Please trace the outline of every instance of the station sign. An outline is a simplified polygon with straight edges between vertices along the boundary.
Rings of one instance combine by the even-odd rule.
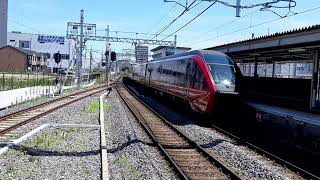
[[[66,37],[60,36],[44,35],[39,35],[38,38],[38,42],[43,43],[55,43],[64,44],[65,38]]]

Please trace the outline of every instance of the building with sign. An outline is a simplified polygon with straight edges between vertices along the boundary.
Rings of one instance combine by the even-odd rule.
[[[153,52],[153,55],[152,56],[154,60],[159,58],[172,55],[176,53],[177,54],[185,52],[191,50],[191,48],[187,47],[178,47],[175,49],[174,47],[170,46],[159,46],[153,49],[151,49],[151,52]]]
[[[74,64],[75,56],[75,42],[62,36],[47,35],[37,34],[33,34],[17,32],[9,32],[7,40],[9,45],[13,47],[19,48],[32,51],[39,53],[43,53],[48,54],[48,71],[57,72],[58,68],[66,69]],[[56,52],[60,51],[62,58],[61,62],[57,66],[53,56]]]
[[[136,62],[147,62],[148,60],[148,46],[146,46],[138,45],[136,49],[136,58],[137,58]]]

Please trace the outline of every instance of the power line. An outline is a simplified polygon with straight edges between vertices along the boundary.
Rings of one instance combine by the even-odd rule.
[[[223,27],[231,24],[244,18],[256,13],[257,12],[261,10],[257,10],[255,11],[254,11],[250,13],[235,19],[224,24],[218,26],[205,32],[201,33],[190,38],[188,40],[182,41],[182,43],[187,42],[188,42],[192,39],[196,39],[215,30],[219,29]]]
[[[42,32],[34,28],[29,26],[15,21],[8,18],[8,20],[16,24],[27,28],[37,32],[41,34],[42,34]]]
[[[182,29],[188,25],[196,19],[210,8],[217,2],[214,2],[210,5],[196,16],[187,23],[174,32],[167,36],[163,39],[161,40],[164,40],[168,38],[178,32]]]
[[[114,33],[130,34],[134,34],[147,35],[157,35],[157,34],[148,33],[144,32],[137,32],[123,31],[119,31],[116,30],[112,31],[108,31]],[[98,31],[106,31],[104,30],[95,30]],[[158,35],[160,36],[167,36],[165,35]]]
[[[152,38],[150,39],[153,39],[157,37],[159,36],[157,35],[159,35],[167,29],[176,21],[188,11],[193,8],[192,5],[198,0],[194,0],[190,5],[186,7],[184,11],[183,11],[173,20],[168,24],[161,29],[161,30],[154,34],[158,34],[156,35]],[[199,4],[198,2],[197,6]]]
[[[171,11],[177,7],[177,4],[174,4],[170,9],[168,13],[166,13],[168,14],[164,16],[158,21],[157,22],[157,23],[153,25],[151,29],[153,29],[159,26],[159,25],[164,19],[170,15],[170,11]],[[178,3],[181,1],[182,0],[179,0]],[[149,30],[148,34],[150,32]],[[153,35],[155,35],[154,33]]]
[[[256,24],[252,26],[247,27],[240,29],[227,33],[210,38],[209,38],[205,40],[194,43],[192,44],[194,45],[205,42],[209,41],[213,39],[221,37],[226,36],[243,31],[249,29],[253,27],[256,27],[273,22],[290,17],[302,14],[319,9],[320,9],[320,6],[313,8],[298,12],[299,13],[292,14],[287,16],[274,19],[257,24]]]

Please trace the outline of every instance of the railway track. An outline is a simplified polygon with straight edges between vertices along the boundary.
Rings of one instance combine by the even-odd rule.
[[[175,169],[179,176],[183,179],[248,179],[245,177],[241,177],[231,168],[220,159],[211,155],[186,136],[181,132],[175,128],[167,121],[140,100],[122,85],[115,87],[123,101],[129,108],[139,121],[142,126],[159,148],[167,159]]]
[[[212,124],[211,123],[211,128],[214,130],[226,135],[240,144],[241,144],[248,147],[250,149],[271,159],[277,163],[282,165],[286,167],[306,179],[318,179],[320,180],[320,177],[317,176],[295,165],[263,149],[241,138],[231,133],[216,125]]]
[[[5,140],[6,138],[14,133],[14,130],[33,121],[54,111],[58,109],[85,98],[90,96],[101,92],[105,90],[107,86],[99,86],[99,87],[86,90],[63,97],[35,106],[10,114],[0,117],[0,142]]]

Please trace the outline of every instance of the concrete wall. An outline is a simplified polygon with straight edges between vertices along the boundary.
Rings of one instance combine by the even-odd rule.
[[[0,100],[1,98],[0,105],[0,109],[1,109],[20,103],[46,95],[50,95],[54,94],[57,90],[57,88],[53,86],[35,86],[37,87],[32,87],[17,89],[5,91],[1,91],[0,94]]]
[[[0,50],[0,71],[5,72],[24,72],[27,68],[27,64],[26,66],[27,60],[27,56],[19,51],[12,48],[6,47],[1,49]]]

